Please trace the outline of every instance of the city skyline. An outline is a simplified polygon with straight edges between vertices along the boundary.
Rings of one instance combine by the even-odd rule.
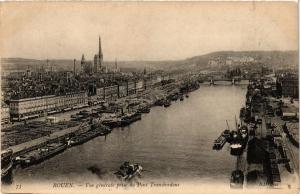
[[[298,32],[298,2],[252,1],[201,1],[195,2],[146,1],[126,2],[109,1],[88,2],[80,1],[58,2],[0,2],[1,133],[1,191],[5,193],[78,192],[117,193],[140,192],[175,192],[179,193],[203,191],[207,193],[225,193],[253,191],[291,193],[299,192],[299,73]]]
[[[15,57],[37,59],[70,59],[74,58],[80,59],[83,53],[87,60],[93,60],[93,56],[98,51],[97,37],[101,36],[104,61],[114,61],[116,57],[121,61],[147,60],[151,61],[162,60],[174,60],[183,59],[212,52],[226,50],[240,51],[263,50],[297,50],[297,4],[292,2],[288,3],[269,3],[248,2],[231,4],[218,2],[214,3],[201,2],[197,3],[123,3],[117,2],[108,4],[108,2],[83,4],[69,3],[24,3],[18,5],[20,9],[14,10],[15,3],[3,3],[1,8],[5,29],[1,33],[3,37],[1,51],[3,57]],[[278,14],[278,7],[285,14]],[[213,10],[210,6],[215,6]]]

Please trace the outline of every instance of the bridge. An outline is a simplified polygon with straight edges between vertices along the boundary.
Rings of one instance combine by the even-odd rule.
[[[212,85],[216,85],[215,81],[216,82],[229,82],[233,85],[234,85],[242,81],[249,81],[249,79],[239,78],[240,77],[232,78],[221,78],[208,77],[204,78],[199,78],[199,81],[202,82],[209,82],[211,86]]]

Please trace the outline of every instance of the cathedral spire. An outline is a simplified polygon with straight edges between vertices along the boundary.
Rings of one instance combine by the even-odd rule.
[[[101,37],[99,35],[99,58],[102,58],[103,54],[102,53],[101,41]]]

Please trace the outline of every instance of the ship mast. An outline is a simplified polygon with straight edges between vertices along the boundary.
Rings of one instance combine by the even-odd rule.
[[[230,130],[230,129],[227,119],[226,122],[228,130]]]

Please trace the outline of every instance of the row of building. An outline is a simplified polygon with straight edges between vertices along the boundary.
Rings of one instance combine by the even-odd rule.
[[[86,105],[88,103],[87,92],[77,92],[75,93],[69,93],[64,95],[58,96],[53,95],[30,98],[11,100],[9,104],[11,120],[15,121],[19,121],[42,116],[55,113],[69,110],[74,109],[78,107]]]
[[[54,95],[43,96],[31,98],[13,99],[9,101],[9,107],[4,105],[2,107],[1,112],[2,118],[1,117],[2,123],[10,122],[8,120],[16,121],[20,121],[56,113],[75,109],[84,107],[86,106],[99,104],[100,102],[107,101],[112,101],[123,97],[141,92],[148,88],[152,87],[160,83],[160,79],[155,79],[146,81],[144,80],[137,81],[127,82],[121,85],[114,85],[95,89],[95,93],[89,95],[87,91],[68,93],[60,96]]]

